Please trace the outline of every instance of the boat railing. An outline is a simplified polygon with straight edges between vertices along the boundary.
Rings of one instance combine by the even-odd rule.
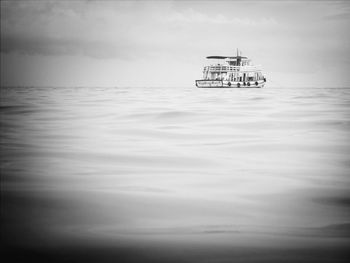
[[[214,65],[210,65],[212,66],[208,66],[204,67],[204,71],[219,72],[232,72],[243,71],[247,72],[252,71],[261,71],[260,66],[258,65],[251,66],[253,65],[247,66],[232,66]]]

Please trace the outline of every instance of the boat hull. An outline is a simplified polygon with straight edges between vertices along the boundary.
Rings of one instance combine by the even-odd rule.
[[[262,80],[246,82],[237,82],[221,80],[196,80],[196,86],[199,88],[260,88],[264,87],[266,81]]]

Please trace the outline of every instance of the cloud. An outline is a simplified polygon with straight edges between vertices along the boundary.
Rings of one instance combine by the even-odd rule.
[[[130,59],[142,56],[151,56],[157,52],[172,51],[181,42],[173,28],[164,20],[164,13],[170,12],[167,4],[160,7],[142,2],[97,2],[35,2],[29,1],[27,2],[17,2],[13,4],[6,3],[2,9],[1,24],[1,53],[14,53],[34,55],[65,55],[84,56],[103,59],[113,58],[124,59]]]
[[[342,13],[338,14],[328,15],[324,17],[327,20],[350,20],[350,13]]]
[[[81,2],[46,2],[18,1],[2,4],[1,29],[1,52],[8,53],[16,53],[34,55],[80,55],[98,58],[128,58],[131,54],[126,52],[133,44],[129,38],[125,27],[122,22],[123,16],[107,8],[101,8],[97,3]]]
[[[129,48],[128,43],[110,43],[100,40],[91,40],[87,41],[79,38],[65,38],[43,37],[21,37],[17,36],[15,37],[5,36],[1,38],[1,52],[6,53],[16,53],[30,55],[79,55],[102,59],[118,58],[127,59],[132,58],[132,54],[124,51]]]
[[[199,23],[223,25],[251,26],[255,27],[274,26],[278,25],[277,21],[273,18],[264,18],[254,19],[246,17],[240,17],[234,16],[232,19],[222,14],[207,14],[193,10],[194,9],[188,9],[182,12],[174,12],[171,16],[167,17],[170,22],[185,23]]]
[[[83,71],[82,66],[88,66],[84,61],[91,61],[91,68],[105,60],[111,71],[115,72],[115,67],[124,68],[127,59],[131,70],[142,65],[146,76],[152,75],[155,68],[165,63],[181,75],[188,74],[189,80],[202,65],[202,58],[210,54],[231,54],[237,46],[256,63],[277,74],[286,73],[316,73],[318,79],[345,79],[341,70],[349,68],[349,35],[345,33],[349,27],[347,16],[349,4],[336,5],[327,2],[308,4],[297,2],[280,3],[275,1],[266,2],[208,1],[38,1],[1,1],[1,52],[7,56],[7,66],[27,59],[47,61],[42,65],[52,64],[57,66],[57,60],[66,59],[68,63],[76,65],[76,71]],[[115,74],[115,79],[123,79],[125,73]],[[192,68],[192,72],[183,72],[185,67]],[[326,77],[332,70],[332,76]],[[107,66],[103,67],[105,73]]]
[[[225,27],[230,31],[239,30],[243,27],[250,30],[266,28],[270,29],[279,25],[274,18],[231,17],[226,14],[220,13],[213,15],[209,12],[187,8],[180,10],[176,9],[170,2],[153,4],[146,2],[97,2],[93,1],[83,2],[42,2],[22,1],[13,4],[5,3],[1,21],[1,52],[35,55],[71,55],[105,59],[111,58],[130,59],[137,57],[153,57],[159,55],[179,53],[177,54],[191,53],[186,56],[201,48],[192,40],[205,40],[207,44],[213,47],[218,44],[216,38],[222,34],[223,28],[217,31],[217,27]],[[243,37],[249,40],[249,31],[239,33]],[[231,34],[224,36],[225,41],[230,41]],[[206,32],[210,33],[214,38],[208,39]]]

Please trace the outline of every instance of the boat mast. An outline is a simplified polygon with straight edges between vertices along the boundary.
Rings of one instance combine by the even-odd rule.
[[[237,57],[236,55],[237,59],[237,66],[240,66],[241,61],[241,57],[239,55],[239,51],[237,47]]]

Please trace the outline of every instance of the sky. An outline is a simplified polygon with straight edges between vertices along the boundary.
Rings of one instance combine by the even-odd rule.
[[[30,86],[155,87],[181,87],[194,86],[194,81],[201,78],[203,68],[209,61],[204,58],[210,55],[234,55],[237,47],[256,64],[261,65],[269,86],[288,87],[339,87],[350,86],[350,1],[97,1],[15,1],[1,1],[1,86]]]

